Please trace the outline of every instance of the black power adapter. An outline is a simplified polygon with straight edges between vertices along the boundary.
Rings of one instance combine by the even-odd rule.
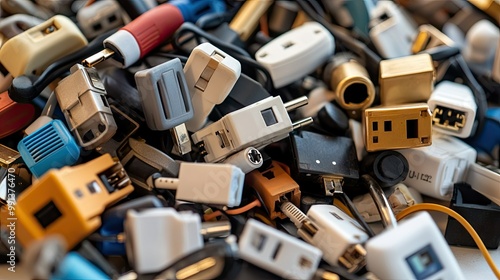
[[[312,194],[320,194],[330,196],[337,192],[342,192],[342,187],[352,187],[356,185],[359,178],[359,170],[355,147],[353,141],[349,138],[339,136],[335,137],[323,135],[307,131],[299,131],[291,135],[293,158],[291,165],[292,169],[292,175],[301,187],[302,192]]]

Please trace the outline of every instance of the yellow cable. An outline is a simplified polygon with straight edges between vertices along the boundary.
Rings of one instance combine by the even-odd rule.
[[[473,239],[480,250],[491,269],[497,278],[500,279],[500,272],[489,253],[480,237],[471,225],[459,214],[453,210],[447,207],[438,204],[428,203],[420,203],[407,208],[402,211],[396,216],[397,220],[402,219],[410,214],[420,211],[436,211],[444,213],[450,216],[458,221],[466,229]]]
[[[351,212],[345,204],[343,203],[338,199],[334,199],[334,203],[333,204],[340,209],[345,213],[351,217],[352,218],[354,218]]]

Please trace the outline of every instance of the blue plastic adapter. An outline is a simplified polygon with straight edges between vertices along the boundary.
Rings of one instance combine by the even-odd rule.
[[[50,169],[55,168],[61,168],[65,166],[72,165],[76,163],[80,155],[80,148],[62,121],[58,120],[52,120],[31,134],[21,140],[17,146],[18,150],[27,166],[35,177],[40,177]]]

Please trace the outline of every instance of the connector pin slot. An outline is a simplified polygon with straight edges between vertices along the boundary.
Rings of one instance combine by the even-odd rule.
[[[438,106],[433,110],[432,119],[433,125],[435,125],[449,130],[458,131],[464,127],[466,120],[465,114],[463,111],[457,110],[452,109],[440,106]]]

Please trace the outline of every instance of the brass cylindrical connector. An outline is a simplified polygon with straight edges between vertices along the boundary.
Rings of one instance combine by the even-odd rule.
[[[347,110],[361,110],[371,106],[375,98],[375,88],[369,77],[367,70],[355,60],[350,59],[334,68],[331,74],[330,86],[335,93],[337,102],[341,107]]]

